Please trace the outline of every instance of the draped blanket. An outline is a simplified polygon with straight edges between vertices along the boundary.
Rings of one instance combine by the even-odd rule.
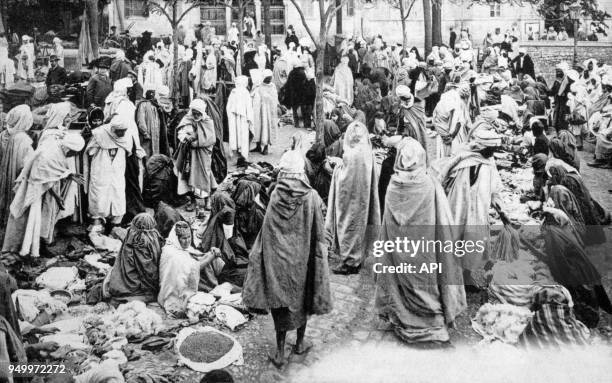
[[[324,314],[330,312],[332,308],[329,280],[329,269],[327,257],[327,249],[324,236],[324,224],[321,209],[321,201],[316,192],[302,181],[294,179],[281,179],[270,197],[270,201],[261,230],[251,252],[243,293],[243,302],[248,307],[264,310],[278,308],[289,308],[293,311],[304,311],[308,314]]]
[[[253,142],[258,143],[264,146],[274,143],[278,135],[278,94],[274,84],[264,84],[257,86],[253,93],[253,110],[254,114],[253,133]]]
[[[10,215],[10,205],[15,195],[14,188],[14,183],[24,166],[25,160],[33,153],[32,142],[31,138],[23,131],[11,134],[9,130],[5,130],[0,135],[0,171],[2,175],[0,178],[0,244],[3,242],[5,229]]]
[[[345,134],[343,149],[343,164],[336,166],[332,177],[331,186],[328,198],[328,209],[326,219],[326,230],[330,238],[332,246],[336,247],[340,256],[348,266],[359,266],[368,249],[368,242],[374,239],[380,223],[380,207],[378,195],[378,172],[375,165],[375,158],[369,143],[360,143],[352,147],[348,145],[351,138],[348,130]]]
[[[489,210],[493,195],[501,190],[501,180],[493,158],[488,159],[476,152],[461,152],[447,160],[440,160],[431,165],[436,170],[448,197],[449,203],[453,208],[454,223],[458,228],[458,239],[480,241],[490,238],[489,220]],[[481,253],[475,251],[463,257],[462,261],[464,269],[472,271],[482,271],[486,250]]]
[[[380,313],[390,318],[396,325],[404,340],[431,340],[448,341],[448,333],[442,329],[447,324],[452,322],[467,307],[460,261],[454,254],[435,251],[420,253],[413,258],[409,253],[387,252],[375,261],[384,265],[395,266],[405,263],[413,263],[419,271],[421,266],[433,263],[442,263],[443,273],[433,273],[407,274],[384,273],[376,275],[377,290],[376,295],[376,306]],[[387,191],[383,221],[379,239],[385,241],[394,241],[398,238],[419,238],[423,236],[428,240],[450,241],[455,239],[452,227],[453,218],[445,193],[439,182],[428,175],[424,174],[409,180],[403,181],[393,176]]]
[[[10,207],[11,215],[7,224],[7,230],[2,252],[18,252],[22,255],[30,254],[36,258],[39,254],[39,238],[44,238],[49,241],[53,239],[53,231],[59,212],[59,206],[47,191],[52,188],[57,194],[61,194],[60,181],[70,175],[70,168],[59,142],[51,139],[47,144],[39,148],[27,159],[23,169],[16,182],[15,196]]]
[[[142,296],[145,301],[154,301],[159,288],[159,260],[161,253],[162,238],[156,229],[156,223],[153,217],[144,213],[135,217],[126,236],[109,277],[108,290],[112,297],[129,297]]]
[[[348,65],[341,64],[336,67],[334,74],[334,88],[337,95],[344,100],[346,100],[349,105],[353,105],[354,93],[354,81],[352,73]]]

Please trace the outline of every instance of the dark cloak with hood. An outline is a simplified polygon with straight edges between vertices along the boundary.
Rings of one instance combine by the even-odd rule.
[[[243,302],[248,307],[262,310],[284,308],[297,312],[304,312],[308,315],[329,313],[332,308],[330,290],[327,246],[325,238],[324,219],[321,209],[322,201],[315,191],[303,181],[295,179],[280,179],[270,198],[270,202],[259,234],[251,252],[248,269],[243,291]]]
[[[157,230],[155,220],[149,213],[143,213],[136,216],[133,220],[111,271],[108,283],[108,292],[113,298],[132,297],[141,297],[145,301],[154,301],[157,297],[157,292],[159,288],[159,261],[163,239]]]

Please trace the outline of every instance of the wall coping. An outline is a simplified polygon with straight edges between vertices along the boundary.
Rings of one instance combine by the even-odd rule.
[[[560,41],[549,41],[544,40],[540,41],[521,41],[520,44],[521,47],[568,47],[573,48],[574,44],[574,40]],[[589,48],[603,47],[612,48],[612,42],[604,41],[580,41],[576,44],[578,48],[584,47]]]

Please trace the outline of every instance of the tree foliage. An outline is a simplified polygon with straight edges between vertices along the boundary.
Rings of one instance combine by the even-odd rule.
[[[452,3],[457,4],[465,4],[469,6],[476,5],[507,4],[515,6],[533,6],[542,17],[548,20],[558,20],[562,22],[570,20],[569,6],[575,3],[577,0],[448,0]],[[610,14],[600,8],[597,0],[578,0],[582,8],[582,15],[587,18],[597,21],[603,21],[608,18],[610,18]]]

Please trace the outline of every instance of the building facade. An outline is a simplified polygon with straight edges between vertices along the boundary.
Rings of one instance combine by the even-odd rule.
[[[528,33],[544,32],[546,23],[531,5],[521,7],[504,4],[476,5],[468,6],[444,0],[442,8],[442,25],[443,41],[448,42],[451,27],[468,29],[476,46],[480,45],[488,32],[494,33],[498,28],[502,34],[516,25],[525,40]],[[343,34],[348,35],[368,37],[380,34],[391,42],[402,42],[402,32],[399,9],[392,7],[384,0],[349,0],[343,10]],[[170,26],[165,17],[153,14],[147,14],[144,8],[144,0],[113,0],[109,6],[109,25],[119,25],[119,19],[123,20],[124,28],[129,26],[133,35],[148,30],[157,35],[170,35],[171,31]],[[224,36],[232,22],[237,22],[236,0],[233,8],[222,5],[208,5],[191,10],[182,23],[188,28],[205,21],[210,21],[218,36]],[[293,25],[300,37],[308,37],[298,12],[290,0],[272,0],[270,16],[274,42],[282,41],[287,25]],[[407,22],[407,39],[410,46],[422,47],[424,38],[422,0],[416,0]],[[319,14],[318,2],[309,0],[297,0],[313,33],[318,33],[319,21]],[[262,7],[261,0],[252,0],[246,11],[253,15],[257,29],[261,31],[262,17]],[[612,14],[612,0],[600,0],[600,6]],[[335,35],[335,23],[331,24],[330,36]],[[180,12],[188,7],[190,3],[183,3]]]

